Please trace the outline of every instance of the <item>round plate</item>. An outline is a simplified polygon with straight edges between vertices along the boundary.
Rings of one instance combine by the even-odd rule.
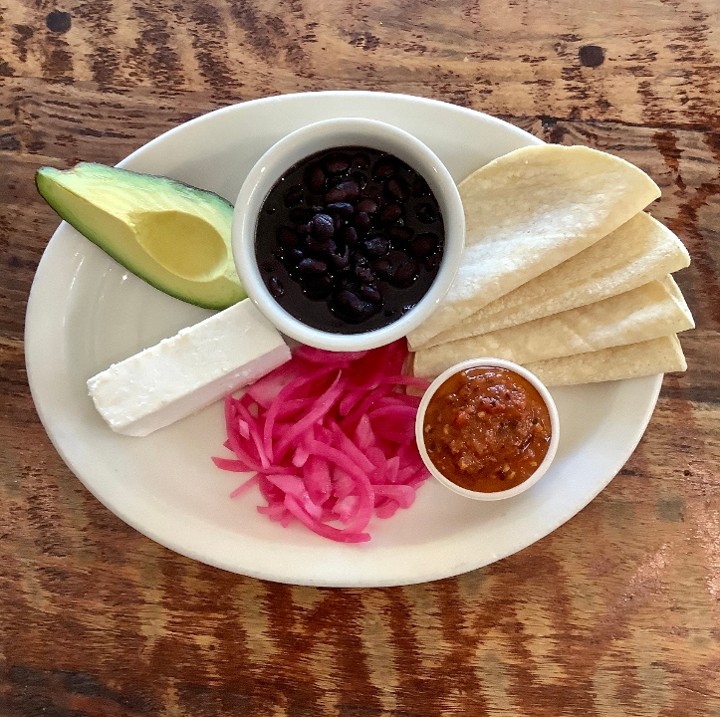
[[[54,445],[72,471],[107,508],[146,536],[183,555],[236,573],[293,584],[344,587],[405,585],[457,575],[483,566],[533,544],[576,514],[604,488],[630,456],[646,428],[660,389],[662,376],[553,390],[562,423],[559,451],[551,470],[540,483],[516,498],[489,503],[465,500],[431,479],[422,487],[413,506],[388,520],[373,519],[371,542],[359,545],[334,544],[296,525],[284,528],[257,513],[258,495],[250,492],[233,501],[227,496],[239,482],[238,475],[218,470],[211,462],[212,455],[225,455],[222,403],[142,439],[113,434],[95,411],[84,383],[91,375],[210,314],[164,295],[133,276],[63,222],[53,236],[39,265],[28,304],[26,327],[26,358],[29,381],[39,415]],[[280,96],[239,104],[210,113],[161,135],[120,163],[126,168],[173,177],[216,192],[234,202],[246,172],[272,143],[303,124],[330,117],[360,116],[395,124],[424,140],[446,164],[457,182],[494,157],[540,140],[511,125],[479,113],[440,102],[403,95],[363,92],[323,92]]]

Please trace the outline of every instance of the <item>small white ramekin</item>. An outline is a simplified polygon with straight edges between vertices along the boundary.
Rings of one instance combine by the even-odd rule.
[[[338,118],[318,122],[298,129],[281,139],[264,154],[246,177],[236,201],[232,227],[232,247],[237,271],[249,297],[263,314],[284,334],[302,343],[318,348],[335,351],[352,351],[376,348],[403,337],[419,325],[432,313],[451,285],[460,263],[464,243],[465,221],[462,203],[456,184],[444,164],[423,142],[400,128],[378,121],[359,118]],[[409,311],[387,326],[363,333],[346,334],[329,332],[308,326],[285,310],[271,295],[261,276],[255,254],[255,236],[259,213],[271,189],[283,174],[300,161],[318,152],[337,147],[362,146],[390,153],[408,164],[424,178],[438,201],[444,221],[444,250],[438,273],[425,296]]]
[[[416,415],[415,432],[417,446],[423,461],[430,473],[442,484],[456,493],[475,500],[492,501],[513,497],[527,490],[535,484],[545,475],[553,461],[558,447],[560,429],[558,412],[555,402],[546,386],[541,382],[539,378],[525,368],[511,361],[489,357],[483,357],[464,361],[450,367],[434,379],[423,395]],[[544,459],[532,475],[522,483],[512,488],[503,491],[491,492],[473,491],[457,485],[440,472],[427,453],[424,441],[424,423],[427,406],[438,389],[450,377],[465,370],[476,367],[490,367],[503,368],[513,372],[524,378],[536,389],[547,406],[550,418],[551,434],[548,450]]]

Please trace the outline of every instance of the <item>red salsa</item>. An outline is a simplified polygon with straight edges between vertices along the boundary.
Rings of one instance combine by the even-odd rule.
[[[447,479],[464,488],[479,492],[497,492],[512,488],[524,482],[535,472],[547,453],[551,436],[550,415],[546,404],[535,387],[523,377],[505,368],[479,366],[464,370],[451,376],[440,386],[428,404],[423,425],[425,448],[434,465]]]

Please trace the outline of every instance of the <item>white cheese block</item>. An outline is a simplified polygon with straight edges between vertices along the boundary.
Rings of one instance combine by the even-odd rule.
[[[113,431],[131,436],[144,436],[156,430],[176,422],[257,379],[290,359],[290,350],[280,334],[259,312],[248,298],[197,324],[181,330],[178,334],[111,366],[86,382],[96,408]]]

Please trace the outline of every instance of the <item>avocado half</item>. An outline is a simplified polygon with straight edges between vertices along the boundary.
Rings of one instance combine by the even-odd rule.
[[[223,309],[245,298],[246,294],[236,273],[230,240],[233,208],[225,199],[213,193],[164,177],[138,173],[101,164],[83,162],[68,170],[43,167],[35,173],[38,191],[58,215],[130,271],[160,290],[186,302],[209,309]]]

